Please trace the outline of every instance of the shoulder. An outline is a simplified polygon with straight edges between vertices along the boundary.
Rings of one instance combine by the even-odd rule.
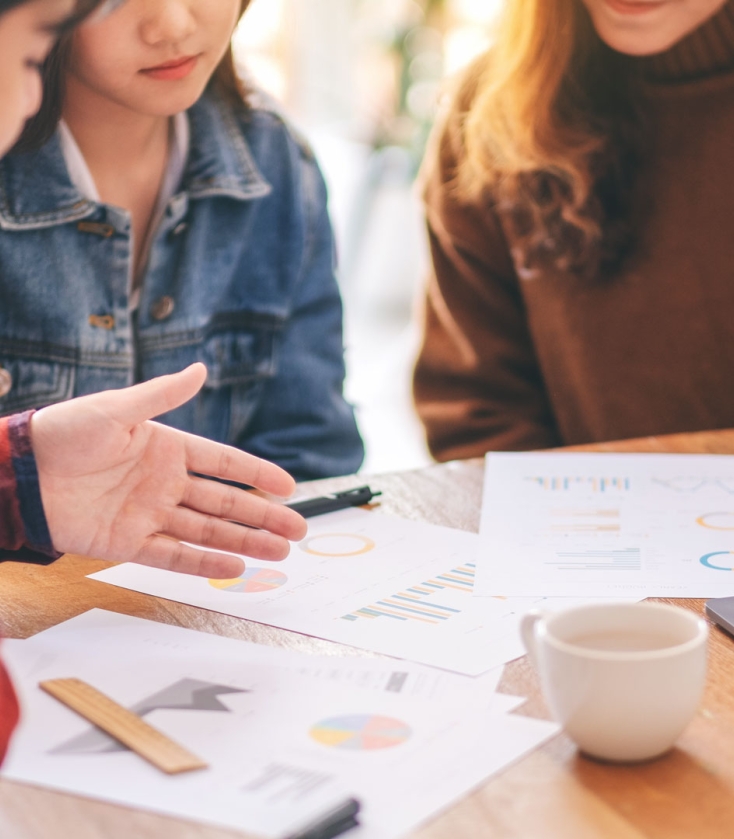
[[[208,106],[216,108],[218,116],[227,127],[225,133],[230,135],[229,143],[246,150],[246,156],[270,188],[272,198],[288,200],[309,211],[319,212],[326,201],[323,177],[309,142],[284,113],[282,108],[274,98],[258,88],[250,86],[244,99],[238,99],[213,92],[207,94]]]
[[[269,144],[275,143],[282,149],[286,149],[306,161],[315,163],[315,156],[308,141],[287,116],[279,102],[271,95],[259,87],[250,84],[242,101],[226,101],[225,105],[232,113],[246,139],[254,145]]]
[[[323,215],[327,202],[326,184],[316,156],[308,140],[287,116],[279,102],[260,88],[249,87],[242,109],[238,109],[238,118],[254,157],[269,182],[273,184],[287,182],[294,191],[292,195],[303,210],[307,219],[313,224]]]
[[[190,170],[201,169],[206,176],[214,169],[250,189],[255,186],[265,191],[260,195],[267,198],[261,205],[261,212],[274,212],[281,218],[289,217],[309,229],[322,223],[327,207],[327,195],[325,181],[308,142],[284,114],[277,102],[262,91],[250,88],[246,98],[240,99],[209,90],[191,113],[192,118],[192,158],[201,165],[190,164]]]
[[[279,102],[269,94],[258,88],[251,88],[246,95],[245,104],[247,111],[252,114],[256,115],[269,124],[273,130],[279,130],[286,134],[291,142],[295,144],[301,154],[308,159],[314,159],[314,153],[307,139],[286,116]]]

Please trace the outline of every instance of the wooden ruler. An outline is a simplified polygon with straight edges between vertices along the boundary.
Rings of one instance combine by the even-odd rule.
[[[167,774],[175,774],[207,768],[207,764],[133,713],[83,681],[76,678],[46,680],[38,684],[40,688]]]

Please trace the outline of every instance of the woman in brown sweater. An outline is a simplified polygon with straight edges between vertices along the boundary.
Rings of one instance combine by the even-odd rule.
[[[415,398],[433,454],[440,460],[476,456],[495,449],[518,450],[734,426],[734,0],[508,0],[494,49],[472,67],[454,101],[426,163],[426,204],[434,271],[426,298],[425,337],[415,374]]]

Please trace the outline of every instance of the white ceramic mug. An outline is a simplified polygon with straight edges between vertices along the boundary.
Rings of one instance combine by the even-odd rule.
[[[669,750],[692,718],[700,701],[705,684],[707,625],[703,619],[681,608],[657,603],[606,603],[576,607],[557,613],[532,612],[524,617],[521,627],[523,641],[538,672],[544,694],[553,715],[584,753],[604,760],[624,762],[652,759]]]

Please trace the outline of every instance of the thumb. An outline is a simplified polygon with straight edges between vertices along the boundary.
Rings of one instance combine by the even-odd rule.
[[[98,397],[107,397],[106,412],[116,421],[128,426],[133,426],[179,407],[197,394],[206,380],[207,372],[205,365],[201,363],[195,363],[179,373],[158,377],[146,382],[120,390],[99,394]]]

